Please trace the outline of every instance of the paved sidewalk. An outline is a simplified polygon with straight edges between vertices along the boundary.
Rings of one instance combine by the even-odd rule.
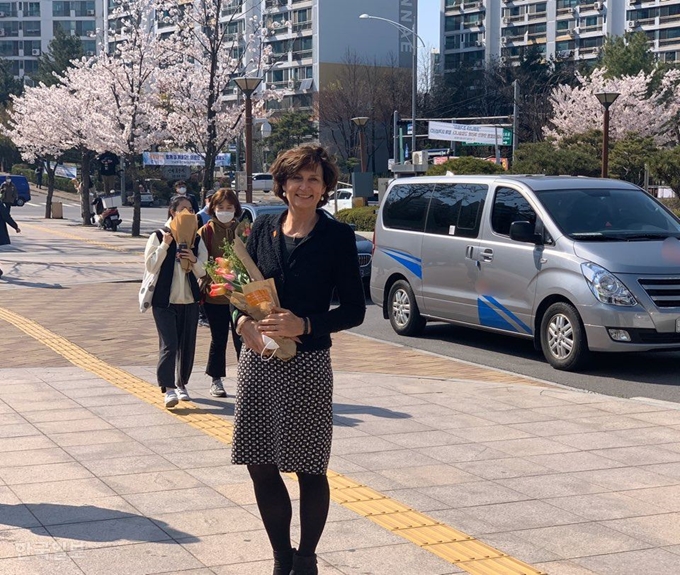
[[[319,551],[322,575],[439,575],[458,573],[549,573],[553,575],[676,575],[680,570],[680,412],[675,405],[613,398],[563,389],[530,379],[344,333],[337,336],[331,353],[336,370],[334,443],[331,464],[334,486],[330,520]],[[255,575],[271,573],[270,554],[245,470],[229,464],[228,430],[233,414],[233,377],[227,379],[228,399],[211,399],[202,366],[207,356],[208,333],[200,328],[191,406],[173,415],[162,408],[153,382],[157,343],[152,317],[137,312],[137,283],[111,283],[110,277],[81,283],[72,270],[88,275],[80,249],[97,258],[109,257],[116,272],[128,279],[141,277],[141,265],[130,255],[141,240],[130,239],[130,251],[118,252],[59,235],[69,223],[35,222],[29,236],[15,242],[16,254],[29,254],[29,239],[43,241],[44,267],[12,284],[0,279],[0,345],[5,349],[0,380],[0,574],[125,574],[170,573]],[[410,508],[460,536],[445,553],[429,528],[389,527],[390,512],[369,513],[369,504]],[[476,559],[451,560],[474,544],[490,546]],[[96,242],[95,230],[71,227],[68,234]],[[532,566],[512,571],[503,553]],[[507,562],[500,566],[483,558],[490,548]],[[61,257],[74,262],[70,269],[51,264]],[[365,494],[359,504],[344,493]],[[60,288],[26,287],[27,282]],[[9,254],[0,254],[4,270]],[[294,495],[297,484],[286,480]]]

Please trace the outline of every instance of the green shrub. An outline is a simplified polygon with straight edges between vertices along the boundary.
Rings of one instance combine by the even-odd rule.
[[[336,215],[336,219],[342,222],[350,224],[354,224],[357,231],[374,231],[377,214],[377,206],[365,206],[355,208],[340,210]]]
[[[428,170],[426,175],[445,175],[448,170],[457,175],[491,174],[504,173],[505,169],[500,165],[490,162],[486,160],[469,156],[465,156],[458,158],[449,160],[442,164],[432,166]]]
[[[35,169],[25,164],[16,164],[12,166],[11,173],[14,174],[26,176],[29,182],[36,184],[36,180],[34,170]],[[70,179],[61,177],[55,177],[55,188],[64,191],[75,194],[78,194]],[[47,187],[47,174],[43,172],[43,186]]]

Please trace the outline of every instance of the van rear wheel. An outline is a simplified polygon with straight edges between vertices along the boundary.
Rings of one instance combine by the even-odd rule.
[[[547,361],[556,369],[566,371],[577,371],[586,365],[590,356],[585,331],[580,317],[575,307],[567,302],[557,302],[549,307],[542,319],[540,335],[542,351]]]
[[[18,198],[16,201],[16,206],[18,207],[22,207],[24,204],[25,203],[23,199],[22,198]]]
[[[388,314],[392,327],[397,334],[407,336],[415,336],[420,334],[423,330],[426,324],[426,319],[421,316],[411,287],[407,281],[399,280],[391,287],[388,298]]]

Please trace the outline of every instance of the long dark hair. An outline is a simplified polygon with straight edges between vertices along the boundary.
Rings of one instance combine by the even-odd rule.
[[[179,205],[183,200],[189,203],[191,210],[191,201],[187,196],[177,195],[171,198],[170,203],[168,209],[168,218],[173,218],[173,212],[176,212]]]

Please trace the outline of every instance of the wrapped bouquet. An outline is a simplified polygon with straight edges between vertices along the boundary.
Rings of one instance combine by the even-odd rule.
[[[265,279],[248,253],[241,237],[238,233],[232,243],[225,243],[223,247],[224,256],[208,262],[206,269],[212,280],[210,291],[210,297],[227,295],[234,306],[257,321],[261,320],[271,313],[273,308],[280,306],[275,284],[273,279]],[[296,352],[296,343],[292,338],[272,338],[279,346],[272,355],[284,361],[292,358]]]
[[[173,237],[179,249],[180,244],[185,244],[188,249],[193,249],[194,243],[198,229],[198,222],[195,214],[187,210],[182,210],[174,215],[170,223],[169,227]],[[180,262],[183,270],[188,274],[191,270],[193,264],[187,259],[181,259]]]

